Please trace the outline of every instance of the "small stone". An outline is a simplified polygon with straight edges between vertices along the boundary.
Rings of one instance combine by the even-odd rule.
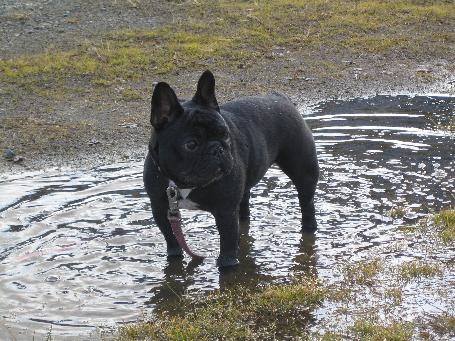
[[[431,69],[425,66],[421,66],[415,70],[417,71],[415,72],[422,73],[431,73],[432,71]]]
[[[126,124],[119,124],[120,127],[127,128],[137,128],[138,126],[138,124],[130,124],[124,123]]]
[[[9,149],[9,148],[5,150],[3,155],[5,159],[9,161],[13,161],[13,160],[16,155],[13,149]]]
[[[45,280],[47,282],[51,282],[49,283],[56,282],[59,280],[59,277],[54,275],[50,275],[52,276],[48,276]]]
[[[100,144],[100,140],[99,142],[96,138],[92,138],[89,142],[88,145],[91,146],[95,145]]]

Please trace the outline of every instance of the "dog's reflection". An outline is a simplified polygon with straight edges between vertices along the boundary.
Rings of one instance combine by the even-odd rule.
[[[146,305],[154,306],[157,310],[178,311],[181,307],[181,299],[195,283],[196,272],[201,263],[192,261],[185,264],[181,258],[169,258],[168,264],[164,270],[164,278],[161,285],[155,287],[149,291],[150,298],[146,303]],[[239,265],[231,268],[219,269],[219,287],[221,291],[240,286],[253,289],[260,284],[272,282],[276,278],[260,272],[260,266],[256,263],[253,251],[254,239],[249,233],[250,226],[248,222],[242,222],[240,225],[240,232]],[[290,270],[294,276],[311,275],[316,275],[316,263],[315,244],[316,238],[314,233],[307,233],[303,232],[300,241],[298,251],[293,260],[293,265]]]
[[[228,289],[234,286],[241,286],[253,288],[257,286],[261,282],[266,282],[269,276],[260,273],[259,268],[252,253],[254,238],[249,233],[250,225],[248,221],[240,222],[240,235],[239,258],[240,263],[238,266],[230,268],[219,268],[219,282],[220,290]]]

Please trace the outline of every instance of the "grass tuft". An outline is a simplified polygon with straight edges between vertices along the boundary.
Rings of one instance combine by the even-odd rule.
[[[387,289],[384,294],[385,294],[385,297],[391,300],[393,305],[396,306],[397,306],[402,303],[403,297],[402,288],[398,287],[394,287],[394,288]]]
[[[396,207],[392,207],[388,212],[388,215],[393,219],[400,219],[404,217],[406,215],[407,211],[405,207],[401,206],[394,206]]]
[[[446,335],[450,336],[455,337],[455,315],[451,314],[444,314],[442,315],[434,316],[429,323],[432,328],[437,334],[442,335]]]
[[[344,277],[346,281],[353,284],[368,285],[373,285],[375,276],[383,269],[383,263],[381,259],[376,259],[369,261],[363,261],[350,265],[346,266],[343,270]]]
[[[410,234],[414,233],[419,230],[417,226],[401,226],[397,228],[399,229],[398,230],[403,233]]]
[[[413,332],[412,327],[409,323],[397,322],[393,322],[386,324],[382,324],[376,321],[370,320],[356,320],[352,328],[352,332],[354,333],[356,340],[383,341],[385,340],[390,341],[404,341],[412,339]]]
[[[455,241],[455,209],[448,209],[450,210],[445,210],[438,213],[434,215],[433,220],[438,230],[438,234],[444,243],[449,244]]]
[[[422,261],[413,261],[407,262],[402,264],[399,269],[399,274],[401,279],[407,282],[415,279],[430,278],[439,275],[443,272],[438,265],[434,264],[426,263]]]
[[[125,89],[121,92],[122,98],[125,101],[131,102],[129,101],[138,101],[143,99],[142,95],[137,91],[133,89]]]

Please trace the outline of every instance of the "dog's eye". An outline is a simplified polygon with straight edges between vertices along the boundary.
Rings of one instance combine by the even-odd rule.
[[[189,150],[187,151],[192,151],[196,150],[196,149],[198,145],[197,141],[195,140],[191,140],[187,141],[184,145],[185,149]]]

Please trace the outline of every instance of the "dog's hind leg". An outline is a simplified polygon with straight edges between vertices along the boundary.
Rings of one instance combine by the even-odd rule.
[[[250,217],[249,201],[250,197],[250,189],[245,189],[242,200],[240,204],[239,219],[240,221],[245,222],[249,221]]]
[[[276,161],[278,165],[289,178],[291,179],[295,186],[297,191],[302,215],[302,228],[307,231],[312,231],[316,230],[317,225],[315,217],[314,196],[319,175],[319,169],[315,150],[308,145],[304,148],[305,145],[291,145],[288,149],[280,153]]]

